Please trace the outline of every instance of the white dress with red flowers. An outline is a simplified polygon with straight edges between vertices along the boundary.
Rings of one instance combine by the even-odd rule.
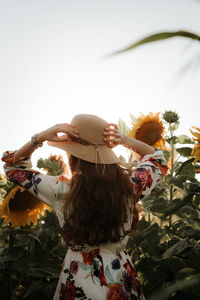
[[[30,158],[23,158],[17,162],[14,162],[12,157],[14,152],[8,151],[4,153],[2,160],[6,162],[5,167],[5,171],[8,179],[22,186],[39,198],[42,201],[53,208],[57,217],[64,238],[68,246],[68,250],[64,260],[57,287],[54,296],[54,300],[72,300],[77,299],[82,300],[86,299],[89,300],[143,300],[145,299],[140,286],[136,271],[129,256],[125,250],[128,239],[128,235],[122,240],[116,243],[106,243],[99,246],[90,247],[86,244],[78,245],[67,242],[67,235],[64,230],[63,204],[67,194],[70,189],[70,182],[65,181],[60,177],[45,175],[32,169]],[[132,181],[136,198],[138,201],[151,192],[161,180],[167,170],[166,163],[164,159],[162,151],[157,150],[154,154],[144,156],[140,161],[137,168],[131,173],[130,180]],[[127,233],[130,228],[131,220],[131,215],[130,220],[126,225]]]

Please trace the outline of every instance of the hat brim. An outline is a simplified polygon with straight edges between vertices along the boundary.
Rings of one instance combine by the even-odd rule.
[[[84,145],[70,141],[71,142],[48,142],[48,145],[51,146],[59,148],[69,153],[74,156],[84,160],[90,162],[98,164],[110,164],[119,163],[120,161],[118,157],[116,155],[112,150],[112,149],[105,145],[96,146],[92,145]]]

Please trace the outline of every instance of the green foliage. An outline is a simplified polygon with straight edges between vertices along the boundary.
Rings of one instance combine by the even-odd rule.
[[[52,155],[54,156],[50,156],[48,159],[44,159],[40,158],[37,163],[37,167],[46,170],[48,175],[49,174],[55,176],[61,175],[64,172],[65,166],[64,162],[61,156],[57,156],[59,157]]]
[[[45,217],[43,217],[38,221],[37,226],[29,226],[17,229],[14,229],[10,226],[4,226],[2,220],[0,224],[0,295],[0,299],[5,300],[15,300],[22,299],[35,300],[35,298],[44,300],[47,299],[53,299],[53,297],[58,280],[64,256],[67,250],[61,235],[57,219],[53,212],[47,212]],[[61,173],[60,160],[53,161],[49,159],[44,160],[40,159],[39,165],[48,169],[49,173],[56,174]],[[15,185],[9,181],[1,180],[0,183],[2,195],[6,196],[8,191]]]
[[[170,170],[160,185],[154,191],[151,195],[143,199],[144,209],[143,217],[141,221],[137,232],[129,241],[127,246],[132,259],[138,271],[142,286],[147,299],[154,300],[170,299],[183,300],[195,300],[200,299],[200,242],[200,183],[196,178],[195,168],[193,162],[195,160],[190,158],[191,152],[191,147],[178,147],[179,144],[188,144],[192,141],[185,134],[178,137],[173,134],[176,128],[169,124],[169,134],[167,141],[171,147],[171,151],[164,151],[164,155],[167,160],[171,159],[171,163]],[[179,153],[179,157],[175,159],[174,152]]]
[[[194,144],[194,142],[191,138],[186,135],[180,135],[179,138],[178,143],[181,144]]]
[[[192,32],[185,31],[181,30],[182,31],[168,32],[162,32],[150,35],[146,37],[139,40],[140,41],[135,42],[127,47],[124,48],[120,50],[114,52],[112,55],[114,55],[126,52],[132,50],[141,46],[149,43],[156,42],[160,41],[177,37],[182,37],[187,38],[193,40],[200,41],[200,36]]]
[[[5,180],[0,180],[0,194],[2,197],[6,197],[5,196],[15,185],[15,183]]]
[[[180,154],[185,157],[187,157],[191,156],[192,148],[188,147],[182,147],[180,148],[176,148],[176,151]]]
[[[0,292],[0,299],[34,299],[36,295],[40,299],[48,299],[53,297],[64,255],[66,251],[66,247],[62,241],[57,221],[53,213],[48,212],[46,217],[41,219],[36,226],[27,227],[22,229],[14,229],[9,226],[1,226],[0,237],[0,247],[1,251],[0,266],[0,283],[1,287]]]

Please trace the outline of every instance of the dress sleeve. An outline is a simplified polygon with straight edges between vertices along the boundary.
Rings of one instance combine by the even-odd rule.
[[[8,180],[16,183],[23,187],[31,193],[38,197],[41,201],[53,208],[53,209],[59,213],[59,207],[61,204],[62,200],[65,196],[69,189],[69,185],[65,184],[59,177],[47,175],[41,173],[37,171],[32,169],[32,165],[31,161],[29,157],[23,157],[16,161],[13,156],[15,152],[8,151],[3,154],[2,161],[5,161],[4,169]]]
[[[141,200],[144,197],[150,194],[154,189],[161,181],[163,177],[166,173],[168,169],[166,162],[164,158],[163,153],[161,150],[155,150],[154,154],[149,154],[144,156],[140,161],[136,169],[135,168],[131,174],[130,178],[134,186],[134,189],[137,201]]]

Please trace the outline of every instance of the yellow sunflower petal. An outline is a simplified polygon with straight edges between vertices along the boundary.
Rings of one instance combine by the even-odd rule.
[[[192,128],[193,128],[200,132],[200,128],[196,127],[197,126],[192,126]]]
[[[192,157],[194,157],[195,158],[194,163],[196,163],[199,159],[200,161],[200,149],[196,150],[192,149],[195,151],[192,151]]]
[[[200,133],[195,132],[191,130],[189,131],[191,132],[193,136],[197,137],[198,140],[200,140]]]
[[[27,191],[23,188],[17,185],[11,190],[3,200],[0,205],[0,218],[4,218],[4,223],[7,224],[11,223],[11,226],[15,228],[21,226],[31,225],[31,221],[35,225],[37,224],[37,220],[39,219],[41,215],[44,215],[46,210],[50,210],[50,208],[33,195]]]
[[[190,131],[194,137],[193,136],[193,140],[197,142],[194,146],[192,150],[191,155],[194,159],[195,157],[194,164],[196,164],[196,162],[200,160],[200,133],[192,131],[191,129]],[[193,128],[200,132],[200,128],[193,126],[191,127]]]

